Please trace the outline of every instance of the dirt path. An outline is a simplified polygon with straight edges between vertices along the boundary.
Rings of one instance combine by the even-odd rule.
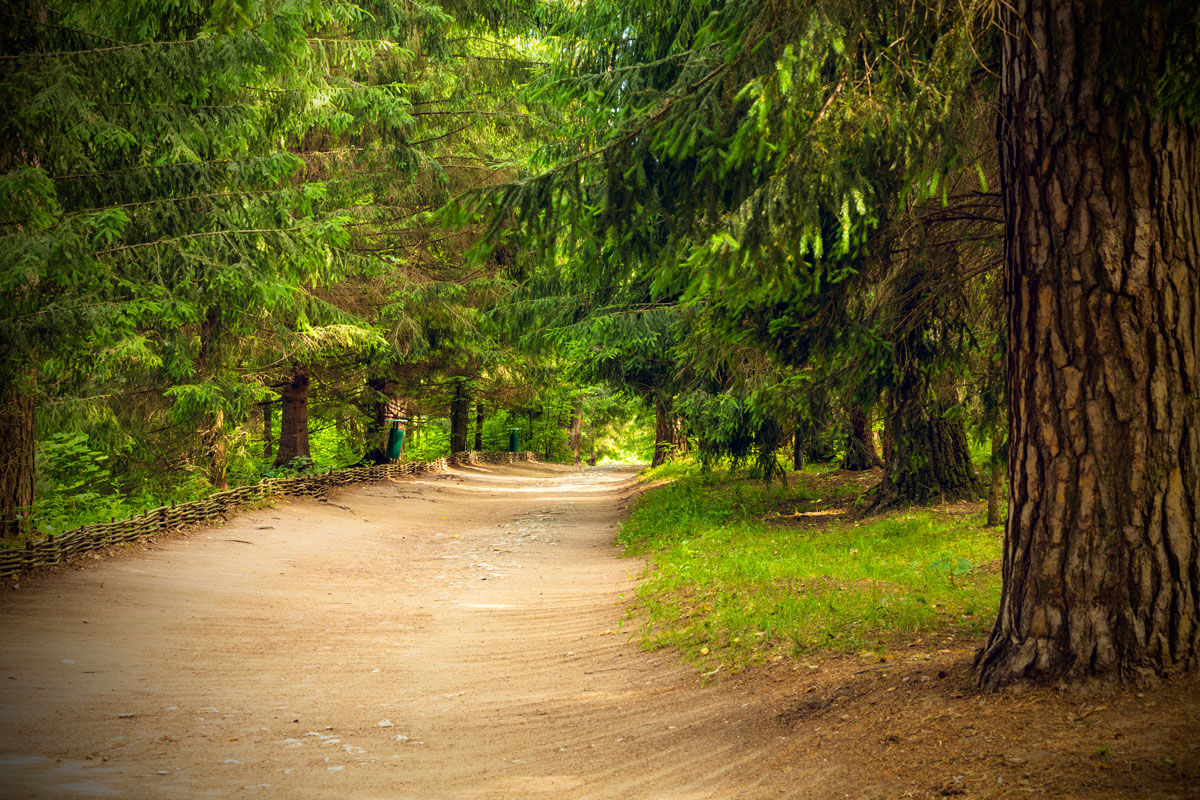
[[[672,655],[643,653],[619,623],[640,562],[619,558],[612,539],[632,484],[632,470],[573,470],[545,465],[475,466],[419,479],[360,487],[335,494],[329,503],[299,501],[245,514],[219,529],[206,529],[73,570],[26,581],[0,599],[0,789],[5,797],[227,798],[232,796],[394,798],[719,798],[764,796],[771,753],[785,746],[789,735],[770,694],[733,682],[707,688]]]

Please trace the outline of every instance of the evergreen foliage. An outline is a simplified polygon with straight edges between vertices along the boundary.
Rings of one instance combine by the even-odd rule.
[[[367,412],[380,395],[363,387],[368,378],[485,370],[505,357],[484,314],[506,289],[500,255],[482,269],[459,258],[475,237],[471,230],[449,230],[428,214],[455,194],[512,173],[539,122],[511,93],[530,68],[529,49],[512,37],[531,23],[522,8],[466,3],[444,7],[390,2],[246,2],[216,4],[76,3],[5,10],[9,31],[0,65],[0,100],[11,111],[0,124],[0,372],[5,427],[37,428],[45,442],[78,430],[107,462],[111,490],[118,494],[169,492],[189,473],[219,488],[232,468],[235,479],[253,478],[258,419],[297,369],[309,375],[314,412],[362,450]],[[5,501],[6,535],[27,531],[32,497],[18,493]],[[51,468],[41,472],[39,493],[44,499],[62,493]],[[30,435],[28,460],[4,458],[28,479],[34,462]]]

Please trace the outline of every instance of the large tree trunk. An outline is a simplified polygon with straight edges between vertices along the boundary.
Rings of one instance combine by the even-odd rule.
[[[929,385],[929,377],[914,360],[908,360],[902,367],[897,384],[889,390],[889,415],[891,419],[891,458],[885,465],[885,474],[874,503],[876,509],[900,505],[921,504],[979,497],[981,489],[971,459],[964,423],[960,415],[947,416],[946,412],[955,404],[957,397],[952,387],[934,391]]]
[[[308,424],[308,401],[310,378],[306,367],[294,366],[289,381],[282,389],[282,407],[279,442],[274,466],[283,466],[297,459],[311,459]]]
[[[485,419],[485,409],[482,401],[476,402],[476,419],[474,441],[474,451],[483,451],[483,434]]]
[[[462,452],[467,449],[467,440],[469,424],[470,399],[463,380],[458,378],[455,383],[455,389],[450,408],[451,424],[450,448],[452,453]]]
[[[0,399],[0,539],[14,539],[30,531],[29,515],[34,499],[35,439],[34,433],[35,409],[33,391],[21,391],[8,386],[7,396]]]
[[[660,397],[655,397],[656,429],[654,452],[651,466],[656,467],[672,458],[676,433],[670,400]]]
[[[1017,0],[1001,6],[1003,42],[999,147],[1005,215],[1010,421],[1009,473],[1011,489],[1002,568],[1003,590],[997,623],[976,662],[979,685],[992,688],[1018,679],[1044,681],[1106,674],[1124,677],[1195,668],[1200,647],[1200,283],[1200,131],[1153,107],[1157,90],[1153,76],[1139,77],[1139,67],[1155,70],[1163,64],[1165,34],[1156,3],[1130,8],[1120,0]],[[1140,52],[1122,87],[1101,81],[1113,53]]]
[[[842,464],[842,469],[856,471],[867,470],[881,465],[882,463],[875,449],[873,433],[870,420],[862,406],[858,404],[851,404],[847,407],[849,422],[845,453]]]

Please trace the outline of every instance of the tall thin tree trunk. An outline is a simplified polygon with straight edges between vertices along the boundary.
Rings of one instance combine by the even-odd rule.
[[[451,423],[450,449],[452,453],[464,452],[467,448],[467,441],[469,422],[470,399],[465,385],[465,381],[457,378],[450,409]]]
[[[884,428],[882,440],[882,463],[885,467],[890,464],[894,454],[893,422],[891,413],[885,413],[884,418]]]
[[[574,456],[574,462],[576,466],[581,465],[581,448],[583,425],[583,404],[580,399],[576,399],[573,410],[569,438],[569,446]]]
[[[263,453],[264,458],[269,458],[274,454],[272,410],[274,404],[268,400],[261,403],[264,444]]]
[[[34,500],[35,454],[35,409],[33,388],[9,386],[5,397],[0,398],[0,538],[14,539],[30,531],[29,513]]]
[[[664,463],[672,457],[675,434],[674,427],[674,421],[669,401],[661,397],[655,397],[656,422],[654,451],[651,466],[655,467]]]
[[[881,462],[875,448],[870,419],[861,405],[855,403],[847,406],[849,425],[845,453],[841,467],[846,470],[861,471],[880,466]]]
[[[14,341],[2,342],[6,362],[10,359],[17,362],[0,374],[0,540],[13,539],[32,532],[31,513],[35,495],[36,457],[35,424],[36,420],[37,360],[27,347],[18,347]],[[18,10],[15,5],[7,9],[14,13],[34,18],[41,24],[10,26],[6,34],[6,54],[21,51],[35,53],[46,50],[45,33],[50,20],[49,3],[45,0],[34,0]],[[17,137],[7,137],[0,145],[0,157],[9,171],[14,160],[35,168],[42,166],[38,154],[25,152]],[[24,281],[31,297],[38,296],[34,281]],[[25,29],[24,41],[15,41],[19,29]],[[6,316],[16,310],[5,308]]]
[[[402,438],[398,460],[406,460],[405,452],[411,441],[409,437],[411,432],[415,433],[412,427],[413,423],[409,416],[409,401],[405,398],[399,398],[392,401],[390,413],[396,418],[408,421],[399,423],[399,430],[403,433],[405,438]]]
[[[1200,301],[1200,129],[1153,105],[1167,44],[1160,4],[1111,0],[1015,0],[1000,6],[1003,36],[999,144],[1004,209],[1008,346],[1010,510],[1005,536],[1001,606],[994,629],[976,660],[979,685],[990,688],[1017,680],[1074,679],[1091,675],[1165,674],[1196,667],[1200,656]],[[1113,54],[1138,51],[1136,62],[1119,61],[1124,85],[1102,82],[1116,68]]]
[[[992,432],[991,441],[990,481],[987,505],[987,512],[986,525],[992,526],[1001,524],[1000,513],[1003,498],[1005,467],[1005,461],[1002,457],[1001,451],[1003,447],[1003,431],[997,430]]]
[[[552,416],[547,419],[548,424],[544,428],[545,433],[544,438],[544,460],[550,461],[552,450],[552,431],[558,427],[561,411],[561,407]],[[545,415],[545,407],[543,404],[543,415]]]
[[[311,459],[308,423],[308,402],[310,379],[306,366],[293,366],[289,380],[282,390],[282,406],[279,443],[275,461],[275,466],[282,466],[290,463],[297,459]]]
[[[228,488],[227,471],[227,438],[225,432],[225,415],[223,409],[216,409],[211,415],[212,427],[203,433],[202,440],[205,446],[209,463],[209,482],[213,488],[222,491]]]
[[[387,440],[389,436],[388,411],[392,401],[387,395],[390,383],[384,378],[372,377],[367,379],[365,387],[368,396],[369,414],[365,433],[366,445],[364,459],[375,464],[387,463]]]
[[[806,446],[804,432],[805,434],[805,426],[801,423],[797,423],[793,436],[793,451],[792,455],[794,471],[799,471],[803,469],[805,461],[805,452]]]
[[[208,478],[211,485],[220,491],[228,488],[226,473],[227,467],[227,433],[225,429],[225,411],[221,408],[214,408],[208,413],[207,426],[200,431],[200,442],[203,447],[208,464]],[[199,331],[200,346],[196,362],[199,380],[217,373],[218,347],[223,329],[223,320],[218,306],[211,306],[207,310]]]
[[[483,451],[483,434],[485,419],[485,409],[482,401],[476,402],[476,416],[474,442],[474,451]]]

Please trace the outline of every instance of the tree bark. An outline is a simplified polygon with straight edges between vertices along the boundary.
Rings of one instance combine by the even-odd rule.
[[[31,531],[29,516],[34,499],[35,451],[35,409],[33,392],[9,387],[6,397],[0,399],[0,539],[14,539]]]
[[[690,446],[687,435],[687,431],[684,418],[680,415],[676,414],[672,414],[672,420],[673,436],[672,440],[674,457],[686,454],[690,451]]]
[[[0,374],[0,539],[14,539],[32,532],[31,512],[33,503],[36,462],[35,422],[36,418],[37,360],[28,348],[8,339],[0,343],[6,367]],[[5,44],[0,47],[5,53],[42,52],[46,49],[44,33],[49,22],[49,2],[36,0],[15,13],[34,17],[41,24],[31,26],[19,25],[7,27]],[[13,160],[34,167],[42,166],[39,153],[28,152],[19,137],[6,137],[6,141],[0,142],[0,156],[6,172],[12,169]],[[25,281],[29,299],[41,294],[34,287],[35,281]],[[5,308],[10,314],[16,310]]]
[[[227,472],[227,438],[225,432],[225,414],[223,409],[216,409],[211,415],[212,427],[202,433],[202,441],[205,447],[209,465],[209,481],[211,486],[218,491],[225,491],[228,487]]]
[[[227,434],[225,428],[225,411],[221,408],[215,408],[207,416],[207,427],[201,430],[200,438],[208,463],[208,476],[210,484],[219,491],[227,490]],[[224,326],[219,307],[209,307],[201,324],[199,334],[200,344],[197,359],[198,376],[202,381],[205,376],[216,374],[218,367],[217,360],[218,352],[217,348]]]
[[[559,421],[561,418],[561,406],[552,416],[546,419],[548,424],[544,427],[544,452],[543,457],[545,461],[551,460],[553,438],[552,431],[559,426]],[[546,408],[543,404],[543,417],[546,413]]]
[[[1001,524],[1000,513],[1003,495],[1005,468],[1005,461],[1001,452],[1004,444],[1002,431],[997,430],[992,432],[991,443],[990,482],[988,495],[986,525],[995,526]]]
[[[1053,681],[1105,675],[1123,678],[1195,668],[1200,647],[1200,162],[1200,131],[1166,111],[1152,109],[1166,45],[1158,4],[1131,6],[1117,0],[1016,0],[1001,6],[1003,38],[999,147],[1005,220],[1011,492],[1002,568],[1003,588],[998,620],[976,662],[978,684],[992,688],[1018,680]],[[1139,51],[1124,86],[1104,82],[1111,53]]]
[[[893,424],[891,413],[885,413],[884,418],[884,428],[881,447],[882,451],[882,462],[885,466],[890,463],[894,454]]]
[[[885,474],[873,504],[876,509],[904,505],[951,501],[979,497],[982,491],[972,463],[964,422],[960,416],[945,413],[957,402],[957,391],[948,386],[936,391],[929,386],[930,378],[914,358],[902,364],[897,382],[889,391],[889,416],[891,420],[891,458],[885,465]]]
[[[261,403],[264,443],[263,454],[264,458],[269,458],[274,454],[273,433],[273,424],[272,420],[273,414],[272,408],[273,404],[269,401],[265,401]]]
[[[483,451],[483,434],[485,418],[485,411],[483,401],[476,402],[476,417],[474,441],[474,451]]]
[[[572,414],[570,430],[568,440],[569,447],[574,456],[574,464],[579,467],[582,463],[581,456],[581,448],[583,425],[583,405],[581,400],[577,399],[575,402]]]
[[[384,378],[372,377],[367,379],[365,388],[370,397],[370,410],[365,433],[367,448],[363,456],[364,460],[377,464],[385,464],[388,460],[386,450],[390,427],[386,421],[391,400],[386,396],[390,383]]]
[[[455,381],[455,387],[450,409],[451,421],[451,427],[450,448],[452,453],[462,452],[466,450],[469,424],[470,398],[462,378]]]
[[[847,407],[849,422],[849,427],[842,469],[856,471],[866,470],[883,465],[875,449],[874,440],[870,419],[861,405],[851,404]]]
[[[793,437],[793,471],[799,471],[803,469],[805,461],[805,453],[806,445],[804,433],[805,426],[799,422],[796,426]]]
[[[655,397],[656,431],[654,451],[651,466],[656,467],[664,463],[672,458],[676,433],[670,400],[661,397]]]
[[[406,459],[405,453],[411,442],[410,436],[415,433],[412,420],[409,417],[409,399],[401,397],[393,400],[390,406],[390,412],[395,418],[409,420],[399,424],[399,428],[403,433],[405,437],[401,442],[399,456],[397,460],[402,461]]]
[[[274,466],[286,465],[298,459],[311,459],[308,424],[308,401],[310,378],[306,367],[294,365],[288,382],[282,389],[282,406],[279,443]]]

